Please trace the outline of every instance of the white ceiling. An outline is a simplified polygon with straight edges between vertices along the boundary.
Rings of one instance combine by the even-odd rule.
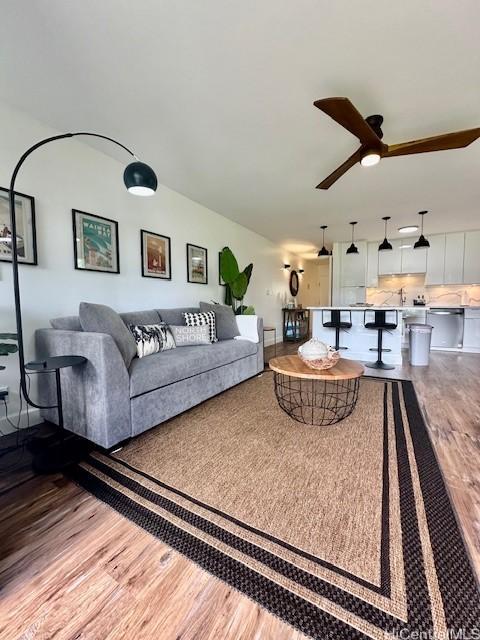
[[[320,224],[328,224],[327,239],[349,239],[349,220],[358,220],[357,238],[377,239],[382,236],[382,215],[392,215],[391,229],[415,221],[417,210],[429,209],[425,233],[480,227],[480,140],[467,149],[389,159],[368,170],[357,165],[327,192],[313,187],[357,148],[356,139],[311,105],[315,99],[338,95],[349,96],[362,114],[383,113],[385,141],[392,143],[480,125],[480,5],[477,0],[385,0],[134,0],[9,0],[3,2],[0,29],[0,97],[60,130],[88,129],[117,137],[155,168],[160,182],[295,251],[311,255],[321,240]]]

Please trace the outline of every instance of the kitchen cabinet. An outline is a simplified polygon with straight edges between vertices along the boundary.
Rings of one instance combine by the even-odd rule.
[[[414,249],[412,241],[412,247],[408,248],[400,249],[401,255],[401,274],[426,273],[427,267],[427,259],[428,249]],[[402,241],[401,244],[408,244]]]
[[[465,309],[463,348],[467,349],[480,350],[480,310],[473,310]]]
[[[397,239],[395,240],[390,240],[392,246],[392,250],[382,251],[378,251],[378,275],[388,275],[401,273],[401,262],[402,256],[400,247],[403,240]]]
[[[441,285],[444,283],[445,263],[445,256],[446,238],[445,234],[428,236],[430,246],[427,252],[427,264],[425,282],[426,285]]]
[[[367,264],[366,287],[378,287],[378,258],[379,260],[378,243],[376,242],[369,242],[367,245]]]
[[[445,248],[444,271],[444,275],[443,284],[459,284],[463,283],[464,269],[464,255],[465,235],[462,231],[458,233],[447,233],[445,236]]]
[[[465,233],[463,283],[468,284],[480,284],[480,231],[470,231]]]
[[[356,241],[355,243],[358,249],[358,254],[346,254],[347,249],[351,243],[339,243],[340,255],[338,256],[341,265],[340,274],[340,287],[365,287],[366,283],[367,251],[367,243],[364,241]]]

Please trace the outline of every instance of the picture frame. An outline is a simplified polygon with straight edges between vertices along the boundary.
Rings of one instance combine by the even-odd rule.
[[[17,247],[18,263],[36,266],[38,263],[36,229],[36,225],[35,202],[34,197],[19,192],[15,192],[15,210],[17,233]],[[10,192],[7,188],[0,187],[0,262],[12,262],[11,237],[12,239],[9,197]]]
[[[221,275],[221,256],[222,252],[220,251],[218,254],[218,284],[221,286],[226,286],[226,284],[223,279]]]
[[[186,247],[187,251],[187,282],[198,284],[208,284],[208,252],[206,248],[187,243]]]
[[[74,256],[74,265],[77,270],[120,274],[120,268],[118,222],[98,215],[85,212],[76,209],[72,209]]]
[[[154,278],[164,280],[172,280],[171,263],[171,238],[167,236],[142,229],[140,230],[141,252],[142,277]]]

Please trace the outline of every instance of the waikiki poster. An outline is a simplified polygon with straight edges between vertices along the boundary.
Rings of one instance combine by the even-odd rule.
[[[72,209],[74,236],[75,269],[119,273],[118,226],[117,222],[103,217]]]

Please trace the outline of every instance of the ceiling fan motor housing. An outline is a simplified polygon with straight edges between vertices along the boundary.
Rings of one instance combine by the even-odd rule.
[[[365,120],[381,140],[383,137],[383,132],[381,126],[384,120],[383,116],[379,114],[375,114],[367,117]]]

